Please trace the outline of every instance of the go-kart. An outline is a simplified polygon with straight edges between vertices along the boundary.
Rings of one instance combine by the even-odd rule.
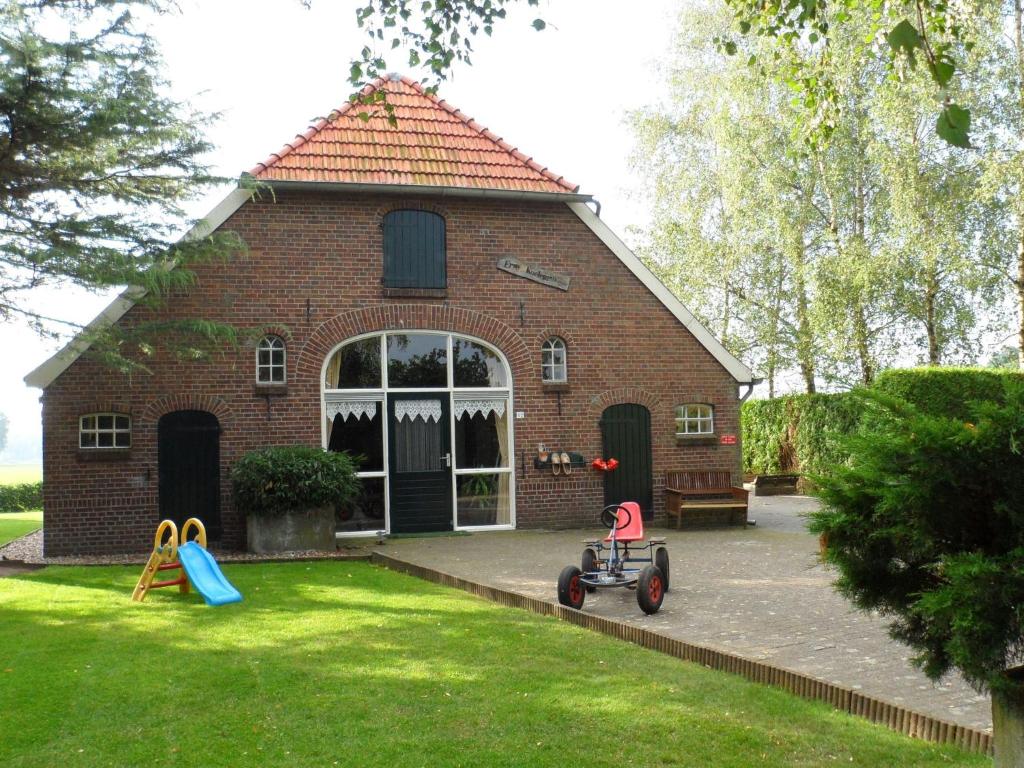
[[[635,501],[605,506],[600,518],[603,525],[609,529],[609,535],[603,539],[586,540],[580,567],[569,565],[562,570],[558,580],[558,599],[560,604],[577,609],[582,607],[586,594],[602,588],[623,587],[636,590],[637,602],[645,614],[654,614],[659,610],[669,586],[669,558],[664,539],[650,539],[645,542],[640,506]],[[626,567],[632,563],[648,563],[643,567]]]

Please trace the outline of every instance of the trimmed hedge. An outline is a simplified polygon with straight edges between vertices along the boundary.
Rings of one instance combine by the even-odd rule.
[[[0,512],[17,512],[42,508],[43,504],[42,493],[42,481],[32,483],[25,483],[13,485],[0,485]]]
[[[816,473],[845,460],[845,453],[839,445],[838,437],[857,429],[863,413],[862,405],[845,393],[831,394],[799,395],[767,400],[755,400],[744,403],[742,409],[742,438],[744,471],[753,474],[775,474],[805,472]]]
[[[871,427],[874,416],[869,415],[863,401],[849,393],[798,395],[766,400],[748,400],[742,407],[743,470],[750,474],[769,474],[792,473],[822,474],[847,461],[847,454],[841,445],[843,436]],[[922,368],[888,370],[878,376],[871,388],[907,401],[926,414],[968,420],[972,411],[971,403],[983,401],[1005,403],[1006,383],[1012,380],[1024,382],[1024,373],[989,369],[926,367]]]
[[[933,367],[888,370],[879,374],[872,386],[876,390],[898,397],[912,404],[927,415],[946,416],[969,421],[972,413],[971,403],[989,401],[1003,404],[1006,400],[1006,382],[1012,380],[1024,382],[1024,373],[1017,371],[973,368]]]

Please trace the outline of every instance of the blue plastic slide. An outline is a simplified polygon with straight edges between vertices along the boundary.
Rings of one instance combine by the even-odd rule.
[[[225,577],[214,559],[207,550],[191,540],[178,548],[178,558],[192,586],[200,593],[207,605],[217,606],[242,601],[242,596],[237,590]]]

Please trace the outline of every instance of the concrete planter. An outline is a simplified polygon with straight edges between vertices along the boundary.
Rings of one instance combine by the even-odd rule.
[[[994,759],[995,768],[1018,768],[1024,765],[1024,705],[1019,699],[1012,701],[1005,693],[993,692],[992,699]],[[1024,667],[1018,667],[1005,672],[1006,676],[1019,687],[1024,683]]]
[[[333,508],[297,510],[273,515],[252,515],[247,518],[247,542],[249,551],[260,554],[302,550],[334,551],[336,547],[335,536],[335,518]]]

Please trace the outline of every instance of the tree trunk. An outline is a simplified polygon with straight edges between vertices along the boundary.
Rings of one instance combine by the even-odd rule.
[[[1018,251],[1017,255],[1018,261],[1018,278],[1016,282],[1016,288],[1018,303],[1018,309],[1020,320],[1020,326],[1018,332],[1018,365],[1021,370],[1024,370],[1024,231],[1019,233]],[[1023,231],[1024,229],[1024,224],[1021,225]]]
[[[861,370],[861,383],[869,386],[874,380],[875,370],[870,351],[870,335],[862,304],[858,301],[853,308],[852,314],[854,337],[854,344]]]
[[[816,393],[814,347],[810,318],[809,302],[804,274],[805,264],[805,247],[803,226],[797,228],[793,246],[793,270],[797,320],[796,350],[798,363],[807,393],[812,394]]]
[[[1024,204],[1018,200],[1017,211],[1018,215],[1017,252],[1018,277],[1016,284],[1020,325],[1018,333],[1018,357],[1019,367],[1024,371]],[[1024,3],[1020,0],[1014,0],[1014,41],[1017,57],[1017,88],[1018,104],[1022,114],[1024,114]],[[1018,130],[1018,138],[1024,136],[1024,125],[1019,125]]]
[[[928,341],[928,364],[934,366],[941,365],[941,355],[939,345],[936,312],[936,303],[938,290],[934,273],[929,275],[925,295],[925,323]]]

